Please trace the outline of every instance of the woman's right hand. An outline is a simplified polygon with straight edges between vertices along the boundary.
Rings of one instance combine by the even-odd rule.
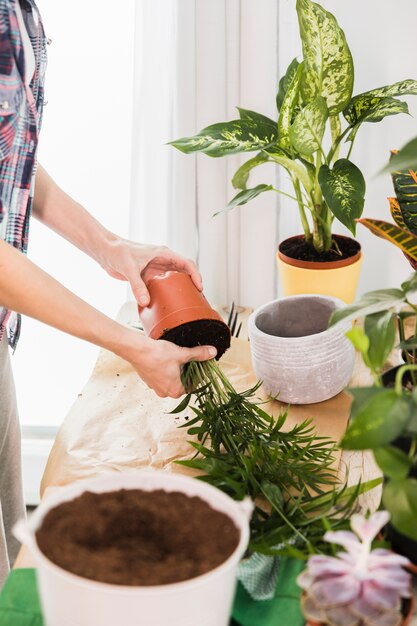
[[[153,340],[133,330],[127,329],[129,333],[129,340],[123,342],[125,349],[116,352],[123,358],[131,363],[142,380],[160,397],[167,397],[178,398],[186,393],[181,380],[181,366],[191,361],[205,361],[215,358],[217,351],[213,346],[199,346],[192,348],[180,347],[171,342],[162,340]]]

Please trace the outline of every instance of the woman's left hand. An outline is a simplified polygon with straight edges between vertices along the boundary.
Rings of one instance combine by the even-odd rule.
[[[139,305],[143,307],[149,303],[149,294],[145,282],[154,276],[170,270],[182,271],[189,274],[198,289],[202,291],[202,281],[201,276],[194,262],[181,256],[164,246],[141,244],[117,237],[116,237],[104,245],[96,256],[99,262],[109,275],[117,279],[130,282],[133,293]]]

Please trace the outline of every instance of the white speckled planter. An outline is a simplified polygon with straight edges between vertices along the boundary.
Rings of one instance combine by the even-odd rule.
[[[328,321],[332,313],[337,309],[346,306],[344,302],[335,298],[317,295],[300,295],[281,298],[266,304],[254,311],[248,320],[248,327],[254,371],[267,391],[273,396],[279,395],[280,401],[296,404],[306,404],[324,401],[338,394],[348,383],[353,371],[355,353],[352,345],[344,335],[351,326],[351,322],[341,323],[328,329]]]

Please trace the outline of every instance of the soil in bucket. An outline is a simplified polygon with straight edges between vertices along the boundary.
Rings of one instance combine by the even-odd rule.
[[[231,519],[223,513],[215,510],[201,498],[188,496],[180,492],[129,490],[123,490],[101,493],[85,492],[74,500],[62,503],[48,512],[36,534],[36,540],[41,551],[48,559],[65,570],[85,578],[118,585],[141,586],[162,585],[190,579],[212,570],[225,561],[234,551],[239,543],[240,532]]]
[[[356,241],[350,238],[336,235],[333,235],[333,239],[337,245],[332,245],[329,251],[318,253],[312,245],[306,242],[304,238],[290,238],[282,242],[279,247],[281,253],[291,258],[297,259],[301,261],[314,262],[331,262],[340,261],[354,256],[360,251],[360,244]]]

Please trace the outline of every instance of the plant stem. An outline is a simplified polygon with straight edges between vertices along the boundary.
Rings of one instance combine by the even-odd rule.
[[[304,206],[300,184],[297,178],[292,177],[292,181],[296,195],[299,208],[300,216],[304,232],[304,235],[307,243],[311,241],[311,233],[309,224],[305,213]]]
[[[400,397],[402,394],[402,379],[404,375],[407,371],[417,371],[417,365],[408,364],[404,364],[406,365],[401,366],[397,372],[396,374],[395,381],[395,391]]]
[[[332,156],[332,159],[337,160],[339,154],[340,148],[340,142],[338,142],[338,139],[341,134],[341,128],[340,115],[330,116],[330,125],[332,141],[332,145],[336,145],[336,149]]]
[[[331,163],[341,142],[352,128],[349,125],[339,136],[333,144],[331,148],[327,157],[328,164],[329,163]]]

